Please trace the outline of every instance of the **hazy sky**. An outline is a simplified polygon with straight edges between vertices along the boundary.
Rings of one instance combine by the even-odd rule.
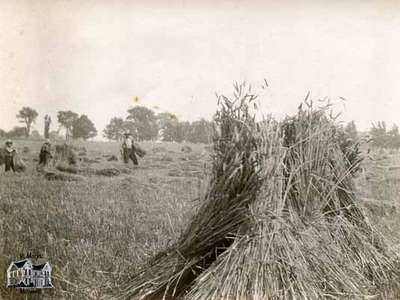
[[[247,80],[260,91],[263,111],[281,116],[293,112],[309,90],[314,98],[329,97],[343,112],[343,120],[355,119],[359,128],[367,129],[373,121],[385,119],[389,124],[400,121],[400,1],[207,1],[108,1],[66,0],[36,1],[0,0],[0,128],[9,129],[18,124],[14,116],[22,106],[31,106],[41,114],[35,127],[42,132],[44,114],[49,113],[56,122],[56,111],[69,109],[91,117],[100,133],[113,116],[125,117],[127,109],[134,104],[134,98],[138,96],[140,104],[172,112],[182,119],[194,120],[203,117],[210,118],[216,109],[215,92],[231,94],[233,81]],[[260,88],[265,77],[271,86],[265,91]],[[339,97],[347,99],[344,107]]]

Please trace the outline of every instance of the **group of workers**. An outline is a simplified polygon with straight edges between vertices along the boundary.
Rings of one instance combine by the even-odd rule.
[[[121,151],[124,163],[128,164],[130,159],[136,167],[138,164],[137,155],[136,157],[137,150],[132,135],[129,133],[124,133],[122,142],[121,147]],[[4,153],[5,172],[11,171],[16,172],[15,161],[17,152],[11,140],[6,140],[5,144]],[[38,170],[43,170],[49,163],[53,156],[51,153],[51,143],[49,139],[46,139],[44,143],[41,147],[39,157]]]
[[[5,145],[4,152],[4,156],[5,172],[11,171],[15,172],[16,170],[15,162],[16,158],[17,152],[13,145],[13,142],[10,140],[6,140]],[[46,140],[42,146],[40,151],[38,169],[41,169],[47,166],[50,161],[52,157],[51,150],[51,144],[49,139],[46,139]]]

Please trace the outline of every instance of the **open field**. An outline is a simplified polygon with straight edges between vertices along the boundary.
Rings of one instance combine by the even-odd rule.
[[[105,176],[82,173],[79,182],[49,181],[34,170],[40,142],[16,141],[16,147],[28,166],[26,173],[8,174],[0,173],[0,279],[4,282],[5,271],[9,263],[23,253],[30,251],[45,254],[53,267],[54,290],[40,295],[40,299],[99,299],[109,289],[118,285],[142,266],[147,259],[176,240],[199,204],[198,198],[204,193],[211,154],[204,145],[190,145],[194,150],[190,153],[181,153],[181,144],[167,143],[160,144],[142,143],[147,155],[141,160],[139,168],[127,167],[120,161],[118,143],[82,142],[75,144],[87,150],[85,155],[78,153],[80,169],[100,170],[113,167],[121,172],[115,176]],[[383,233],[393,248],[400,252],[400,154],[373,154],[374,161],[369,159],[364,162],[364,170],[357,179],[357,186],[372,221]],[[25,299],[25,295],[10,292],[1,285],[0,294],[3,299]],[[118,155],[119,161],[106,161],[111,154]],[[25,145],[30,150],[23,153]]]
[[[6,268],[11,261],[27,251],[39,252],[47,255],[53,267],[55,289],[49,295],[49,299],[97,299],[104,289],[119,283],[132,273],[149,257],[175,240],[195,207],[196,201],[203,189],[202,184],[205,174],[205,164],[209,155],[202,146],[192,146],[194,152],[186,154],[180,152],[181,144],[142,144],[148,153],[135,170],[131,164],[127,168],[121,161],[107,163],[105,155],[119,153],[118,143],[85,143],[78,146],[87,148],[87,155],[79,158],[88,158],[94,162],[80,162],[80,167],[84,168],[88,166],[98,169],[113,167],[123,171],[120,175],[112,177],[102,176],[85,176],[82,182],[49,181],[35,171],[35,160],[41,143],[16,141],[18,151],[28,164],[28,170],[24,173],[6,174],[1,170],[0,191],[0,247],[1,251],[0,264],[0,278],[3,283]],[[1,295],[6,299],[19,294],[12,295],[1,285]],[[163,147],[167,150],[154,153],[151,149]],[[23,153],[23,146],[29,147],[30,153]]]

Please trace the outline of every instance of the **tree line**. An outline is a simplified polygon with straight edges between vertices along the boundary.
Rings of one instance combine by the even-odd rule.
[[[204,119],[191,122],[179,120],[174,114],[168,112],[164,112],[156,114],[153,110],[143,106],[135,106],[127,111],[128,115],[126,118],[116,117],[112,118],[103,131],[103,136],[109,140],[120,141],[125,132],[130,132],[138,141],[151,140],[156,140],[180,142],[185,141],[195,143],[209,143],[211,140],[212,122]],[[60,127],[55,131],[49,131],[52,121],[49,115],[44,115],[44,126],[43,135],[45,138],[60,139],[59,130],[61,128],[65,128],[66,138],[86,140],[97,136],[98,133],[93,122],[84,114],[80,115],[70,110],[58,111],[57,116],[57,121]],[[372,147],[378,147],[396,149],[400,149],[400,135],[399,128],[395,123],[389,130],[384,120],[373,124],[369,131],[370,143]],[[7,138],[25,137],[40,138],[41,136],[37,130],[31,131],[32,126],[36,121],[39,115],[35,109],[28,107],[22,107],[16,116],[17,120],[24,126],[17,126],[9,131],[0,129],[0,137]],[[351,121],[344,126],[345,131],[350,138],[355,139],[360,137],[354,121]]]
[[[103,136],[109,140],[113,140],[117,141],[121,140],[125,132],[130,132],[138,141],[153,140],[172,141],[179,142],[186,141],[196,143],[209,143],[212,129],[212,122],[204,119],[192,122],[185,121],[181,121],[173,114],[166,112],[156,114],[153,110],[143,106],[136,106],[127,110],[128,116],[125,118],[115,117],[110,120],[103,132]],[[59,134],[60,128],[65,129],[65,139],[81,139],[86,140],[97,136],[98,133],[93,122],[84,114],[80,115],[70,110],[58,111],[57,116],[57,121],[60,127],[55,131],[50,131],[52,120],[49,115],[44,115],[44,126],[43,135],[45,138],[58,139],[62,138]],[[41,137],[37,130],[31,130],[39,115],[35,109],[28,107],[23,107],[16,116],[17,120],[25,126],[15,126],[11,131],[0,130],[0,137],[12,138],[25,137],[29,137],[37,139]]]
[[[373,147],[377,147],[393,149],[400,149],[400,138],[399,127],[395,124],[389,129],[384,121],[380,121],[375,124],[373,124],[370,133],[371,142]]]
[[[74,112],[67,110],[69,111],[59,111],[57,114],[57,119],[59,126],[64,128],[66,132],[66,138],[81,139],[87,140],[88,139],[97,136],[97,131],[92,121],[84,114],[80,115]],[[25,137],[40,138],[41,136],[37,130],[31,132],[32,125],[35,123],[39,115],[35,109],[28,107],[23,107],[16,116],[17,120],[25,126],[17,126],[9,131],[7,131],[0,129],[0,137],[13,138]],[[50,116],[46,114],[44,117],[44,125],[43,136],[46,138],[50,138],[55,139],[60,138],[59,134],[59,130],[55,131],[50,131],[50,127],[52,120]]]
[[[376,148],[400,149],[400,136],[399,127],[395,124],[389,129],[384,121],[378,121],[377,123],[373,123],[367,135],[368,137],[368,143],[371,147]],[[360,134],[357,129],[354,121],[350,121],[344,128],[344,130],[347,136],[348,137],[354,140],[360,138]]]
[[[113,140],[118,141],[122,139],[125,132],[129,132],[133,134],[134,138],[140,141],[147,140],[156,140],[180,142],[185,141],[195,143],[209,143],[211,140],[212,122],[204,119],[191,122],[179,120],[173,113],[165,112],[156,114],[153,110],[143,106],[135,106],[127,111],[128,115],[125,119],[120,117],[115,117],[110,120],[103,132],[103,136],[109,140]]]

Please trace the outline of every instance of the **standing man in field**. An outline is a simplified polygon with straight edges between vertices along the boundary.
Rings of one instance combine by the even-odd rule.
[[[129,159],[131,159],[134,165],[137,166],[138,164],[137,158],[136,155],[136,150],[132,136],[130,133],[126,133],[125,132],[124,137],[122,144],[122,152],[124,163],[127,164],[129,163]]]
[[[40,151],[39,158],[38,170],[40,171],[46,168],[52,157],[51,150],[51,144],[49,139],[46,139],[45,143],[42,146]]]
[[[7,140],[5,143],[5,158],[4,156],[5,162],[5,171],[7,172],[11,170],[14,172],[15,172],[14,160],[16,155],[16,151],[14,147],[13,148],[13,143],[11,140]]]

